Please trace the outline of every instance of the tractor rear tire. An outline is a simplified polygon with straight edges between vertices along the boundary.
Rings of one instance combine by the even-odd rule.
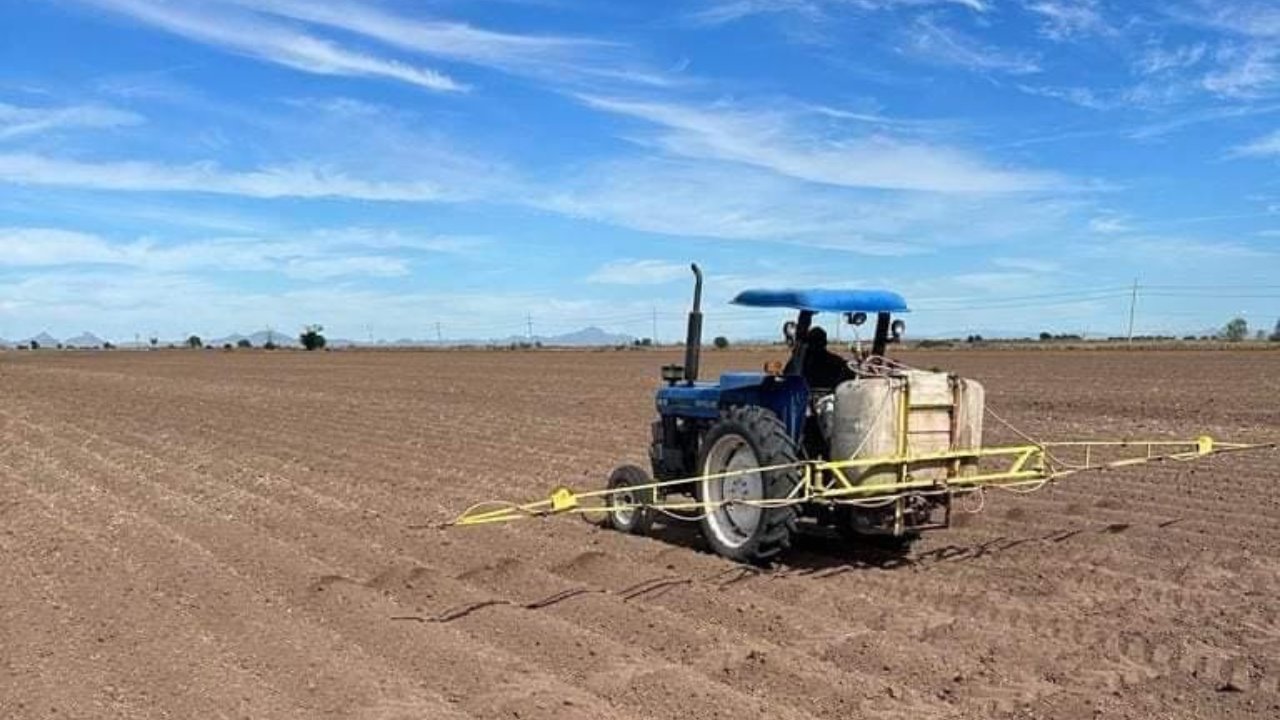
[[[776,415],[764,407],[732,407],[722,412],[720,419],[703,438],[698,465],[702,477],[736,471],[733,476],[700,480],[697,486],[699,500],[709,504],[701,521],[702,533],[717,554],[738,562],[764,564],[789,547],[796,528],[796,507],[789,505],[766,507],[732,502],[736,500],[781,500],[787,498],[803,482],[795,442]],[[786,466],[774,470],[751,472],[751,468]]]
[[[627,489],[651,484],[652,481],[646,471],[636,465],[625,465],[617,468],[611,473],[608,482],[608,489],[619,491],[606,496],[606,505],[609,509],[606,516],[606,524],[616,530],[630,534],[646,534],[651,527],[653,520],[653,510],[648,506],[653,503],[655,495],[654,488]]]

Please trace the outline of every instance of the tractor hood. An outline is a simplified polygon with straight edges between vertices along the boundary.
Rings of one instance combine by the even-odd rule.
[[[785,290],[750,289],[742,292],[732,300],[733,304],[755,307],[776,308],[787,308],[817,312],[908,312],[905,299],[899,294],[884,290],[829,290],[825,289]]]

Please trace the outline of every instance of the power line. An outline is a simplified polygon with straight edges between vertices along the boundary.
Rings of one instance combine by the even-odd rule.
[[[944,304],[964,304],[987,301],[1015,301],[1054,298],[1101,293],[1129,291],[1129,285],[1118,286],[1109,286],[1091,287],[1023,295],[1004,296],[978,295],[929,298],[917,298],[916,300],[925,304],[933,303]]]
[[[1128,297],[1129,291],[1120,292],[1114,292],[1086,295],[1081,295],[1057,299],[1048,299],[1040,301],[1021,299],[994,299],[990,302],[984,303],[975,303],[952,307],[915,307],[912,311],[921,313],[942,312],[966,312],[982,310],[1015,309],[1025,307],[1063,307],[1093,302]]]

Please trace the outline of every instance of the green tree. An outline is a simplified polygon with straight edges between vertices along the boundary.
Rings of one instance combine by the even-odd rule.
[[[713,341],[713,345],[716,349],[720,349],[722,350],[728,348],[730,344],[728,339],[724,336],[716,336]]]
[[[322,333],[323,329],[321,325],[316,324],[314,325],[307,325],[299,337],[300,342],[306,350],[312,351],[324,348],[326,341]]]
[[[253,347],[252,342],[246,338],[242,338],[236,342],[236,347],[243,349],[250,349]]]
[[[186,343],[189,348],[195,349],[199,349],[203,347],[203,343],[202,339],[198,336],[193,334],[188,337]]]
[[[1275,342],[1280,342],[1280,319],[1278,319],[1276,323],[1275,327],[1273,331],[1269,337],[1270,341]]]
[[[1248,327],[1247,322],[1244,318],[1236,317],[1227,323],[1223,332],[1223,336],[1227,341],[1234,342],[1238,342],[1244,339],[1248,336]]]

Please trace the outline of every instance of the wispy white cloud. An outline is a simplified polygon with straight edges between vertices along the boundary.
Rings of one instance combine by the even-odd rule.
[[[1028,94],[1059,100],[1088,109],[1103,110],[1115,107],[1117,102],[1110,92],[1091,87],[1060,87],[1024,84],[1018,84],[1019,90]]]
[[[1071,86],[1061,87],[1020,84],[1018,89],[1029,94],[1063,101],[1080,107],[1095,110],[1138,109],[1158,111],[1196,99],[1204,93],[1198,82],[1178,76],[1165,75],[1160,77],[1148,77],[1128,87],[1105,87]],[[1200,117],[1205,111],[1186,111],[1182,117]],[[1214,108],[1215,111],[1230,112],[1231,108]],[[1182,118],[1175,118],[1172,123]]]
[[[282,269],[285,274],[291,277],[316,281],[351,276],[391,277],[408,275],[410,271],[407,263],[401,258],[378,256],[364,256],[356,255],[325,258],[292,258],[285,261]]]
[[[873,11],[934,6],[948,6],[963,7],[978,13],[985,13],[992,8],[991,0],[713,0],[708,6],[691,14],[689,18],[695,23],[707,25],[718,25],[737,21],[751,16],[771,14],[794,14],[814,20],[818,20],[838,11]]]
[[[696,24],[717,25],[735,22],[752,16],[781,13],[796,13],[816,18],[821,15],[820,3],[810,0],[714,0],[709,6],[690,14],[689,19]]]
[[[1249,100],[1273,96],[1280,91],[1280,32],[1280,7],[1268,0],[1189,0],[1188,2],[1172,4],[1166,10],[1172,18],[1184,24],[1220,34],[1221,39],[1214,51],[1206,55],[1206,63],[1214,66],[1200,77],[1199,84],[1202,89],[1216,95],[1237,100]]]
[[[72,263],[111,263],[121,255],[103,239],[90,234],[47,228],[0,228],[0,245],[5,249],[0,255],[0,265],[10,267],[32,267],[62,265]]]
[[[1021,257],[1000,257],[992,259],[992,263],[997,267],[1012,270],[1018,270],[1035,274],[1045,274],[1057,272],[1062,269],[1059,263],[1042,259]]]
[[[1280,157],[1280,129],[1267,135],[1255,139],[1232,149],[1231,154],[1238,157]]]
[[[145,120],[135,113],[100,105],[78,105],[55,107],[23,107],[0,102],[0,141],[64,129],[109,128],[138,125]]]
[[[250,10],[355,34],[409,52],[491,68],[515,75],[532,75],[565,83],[575,77],[588,76],[655,85],[665,85],[674,82],[671,77],[627,60],[619,43],[584,37],[514,34],[489,30],[458,22],[419,19],[391,12],[373,3],[336,0],[332,2],[304,2],[300,0],[223,0]]]
[[[584,169],[539,200],[541,207],[566,215],[632,229],[675,236],[797,245],[877,256],[898,256],[925,253],[956,246],[1024,241],[1028,236],[1061,231],[1079,208],[1074,202],[1040,196],[919,193],[887,193],[818,185],[735,164],[673,160],[615,161]]]
[[[32,154],[0,154],[0,182],[19,184],[84,188],[101,190],[210,193],[262,198],[346,198],[382,201],[441,201],[465,196],[464,190],[427,180],[387,181],[358,179],[328,168],[298,164],[245,171],[226,170],[213,162],[181,165],[133,161],[91,162],[54,158]]]
[[[419,235],[368,228],[338,228],[291,234],[287,240],[273,237],[217,237],[185,242],[166,242],[153,238],[119,241],[90,233],[45,227],[0,227],[0,268],[29,268],[98,265],[160,273],[248,271],[279,273],[292,278],[319,280],[351,276],[384,277],[404,276],[410,272],[410,258],[418,253],[463,254],[484,240],[479,238],[460,238]]]
[[[1187,267],[1197,263],[1212,263],[1250,261],[1273,261],[1280,256],[1274,251],[1234,240],[1171,236],[1139,235],[1081,246],[1081,252],[1094,257],[1127,258],[1147,265],[1165,265]]]
[[[1098,0],[1034,0],[1025,3],[1026,9],[1041,19],[1040,33],[1056,42],[1075,38],[1094,35],[1112,35],[1116,33],[1115,29],[1107,22],[1102,14]]]
[[[743,163],[802,180],[839,186],[944,192],[1024,192],[1063,186],[1064,180],[1047,173],[1002,169],[952,147],[896,139],[887,135],[833,136],[807,127],[802,113],[783,109],[743,108],[729,105],[697,106],[655,101],[637,101],[598,97],[582,98],[592,108],[645,120],[664,129],[655,141],[671,155]]]
[[[609,262],[598,268],[587,277],[588,283],[620,285],[657,285],[685,278],[689,271],[687,265],[654,259],[624,259]]]
[[[922,60],[939,64],[959,67],[972,71],[985,73],[990,72],[1014,75],[1029,75],[1041,72],[1039,60],[1029,53],[1006,50],[985,43],[958,29],[942,23],[934,16],[926,15],[917,19],[905,34],[902,49],[905,53]]]
[[[351,49],[337,43],[255,15],[243,12],[229,12],[227,8],[205,2],[168,3],[157,0],[80,0],[130,17],[138,21],[185,37],[239,54],[254,57],[302,71],[318,74],[377,77],[396,80],[435,91],[458,91],[467,89],[465,85],[438,71]]]
[[[1092,232],[1103,235],[1112,235],[1131,232],[1133,229],[1130,224],[1125,218],[1114,215],[1103,215],[1092,218],[1088,221],[1088,227]]]
[[[1152,75],[1181,70],[1192,67],[1200,63],[1207,56],[1208,46],[1206,42],[1198,42],[1167,48],[1159,45],[1147,46],[1133,63],[1133,71],[1141,75]]]
[[[1190,7],[1182,7],[1174,6],[1175,15],[1183,19],[1198,24],[1241,35],[1258,38],[1280,38],[1280,7],[1269,0],[1195,0]]]
[[[1202,83],[1205,89],[1218,95],[1240,99],[1255,99],[1269,96],[1280,90],[1280,45],[1275,42],[1246,43],[1223,46],[1215,55],[1219,67],[1204,76]]]
[[[1144,140],[1156,138],[1191,127],[1208,123],[1213,123],[1228,119],[1272,114],[1280,111],[1280,104],[1272,103],[1268,104],[1235,104],[1222,107],[1212,107],[1202,110],[1187,111],[1169,120],[1155,122],[1122,130],[1123,134],[1130,138]]]
[[[604,162],[585,169],[546,194],[539,202],[545,208],[561,214],[649,232],[678,236],[804,244],[835,247],[874,254],[902,254],[914,251],[908,244],[865,240],[856,230],[857,218],[864,214],[849,206],[841,207],[819,192],[804,193],[796,182],[758,171],[708,163],[648,160]]]

